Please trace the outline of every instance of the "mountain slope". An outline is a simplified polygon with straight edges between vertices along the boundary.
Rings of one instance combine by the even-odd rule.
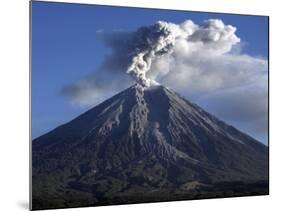
[[[33,208],[45,208],[109,204],[184,199],[255,194],[264,194],[268,192],[268,148],[251,137],[224,123],[194,104],[184,99],[174,92],[162,86],[155,86],[148,89],[135,85],[114,96],[73,120],[34,140],[32,144],[33,166]]]

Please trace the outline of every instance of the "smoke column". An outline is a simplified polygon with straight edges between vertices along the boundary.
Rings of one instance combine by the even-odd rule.
[[[127,70],[128,75],[129,74],[140,84],[147,87],[153,84],[158,83],[146,77],[147,70],[148,72],[151,67],[152,61],[158,57],[161,57],[162,55],[171,53],[176,39],[179,35],[179,29],[177,25],[160,21],[155,24],[151,26],[147,27],[143,27],[138,30],[135,34],[136,35],[133,40],[134,45],[135,49],[132,57],[131,62]]]

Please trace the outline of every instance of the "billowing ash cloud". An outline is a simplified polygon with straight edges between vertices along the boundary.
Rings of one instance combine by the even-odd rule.
[[[62,93],[71,98],[72,102],[84,106],[93,106],[136,82],[147,87],[158,83],[168,86],[194,102],[199,104],[225,121],[251,134],[267,130],[267,60],[243,54],[242,46],[234,26],[224,24],[222,20],[210,19],[197,26],[192,20],[187,20],[180,24],[171,23],[160,21],[150,26],[143,26],[133,32],[96,32],[99,39],[111,50],[97,70],[91,75],[64,88]],[[255,105],[249,109],[250,105]]]
[[[232,46],[241,40],[235,35],[236,28],[230,25],[226,25],[220,20],[211,19],[207,21],[201,26],[196,25],[191,21],[189,20],[179,25],[171,23],[160,21],[153,25],[139,28],[137,31],[126,35],[120,39],[119,35],[117,40],[110,40],[114,43],[109,42],[114,51],[116,51],[115,55],[119,58],[118,53],[125,54],[127,56],[128,64],[127,68],[124,68],[137,82],[144,86],[149,86],[156,83],[154,79],[147,77],[147,73],[151,68],[152,62],[162,57],[162,56],[172,54],[176,49],[185,48],[186,53],[192,53],[204,48],[205,53],[220,54],[230,51]],[[124,44],[127,46],[124,52]],[[123,45],[118,44],[114,42],[118,42]],[[121,42],[125,40],[127,42]]]

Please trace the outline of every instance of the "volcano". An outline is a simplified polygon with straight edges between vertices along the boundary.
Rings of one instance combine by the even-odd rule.
[[[257,141],[248,135],[225,123],[205,111],[197,105],[190,102],[171,90],[163,86],[156,86],[145,88],[138,85],[134,85],[107,100],[67,123],[62,125],[32,141],[32,209],[40,209],[117,204],[207,198],[268,194],[268,147]]]

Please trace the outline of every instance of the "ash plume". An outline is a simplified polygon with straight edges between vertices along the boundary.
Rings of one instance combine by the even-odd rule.
[[[153,25],[139,28],[136,32],[132,33],[128,43],[129,48],[128,49],[129,63],[126,72],[132,76],[136,81],[138,83],[144,86],[149,86],[158,82],[153,79],[147,77],[147,73],[151,68],[152,62],[160,58],[165,55],[173,53],[175,48],[181,47],[182,48],[186,47],[185,51],[194,52],[204,46],[206,51],[210,50],[217,51],[211,53],[224,53],[230,51],[232,46],[241,40],[235,35],[236,28],[230,25],[226,25],[220,20],[210,19],[201,26],[195,25],[192,21],[188,20],[179,25],[172,23],[161,21],[159,21]]]

